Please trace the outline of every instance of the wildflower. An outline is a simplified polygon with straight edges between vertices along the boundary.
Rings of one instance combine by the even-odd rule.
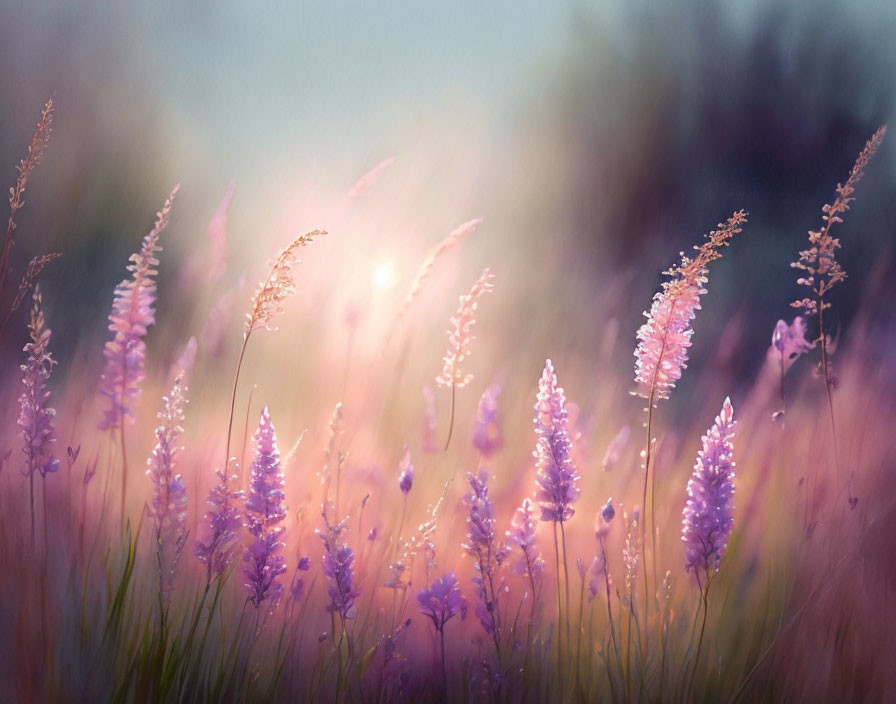
[[[282,596],[283,586],[276,578],[286,571],[285,561],[282,555],[278,554],[283,545],[281,538],[285,528],[277,525],[286,517],[283,488],[284,479],[280,464],[280,455],[268,408],[263,407],[258,429],[253,439],[256,445],[256,452],[250,473],[249,490],[246,501],[246,526],[255,540],[245,552],[244,561],[249,563],[249,568],[243,571],[248,580],[245,585],[250,593],[250,599],[257,608],[268,598],[274,607]]]
[[[163,603],[167,607],[177,568],[187,536],[186,521],[187,496],[182,476],[175,473],[177,458],[182,449],[178,444],[183,433],[184,409],[186,388],[183,384],[183,370],[175,378],[170,394],[163,397],[164,409],[157,415],[160,423],[155,432],[156,444],[149,459],[147,474],[155,487],[150,512],[154,522],[159,571],[159,593]]]
[[[488,473],[484,470],[480,470],[479,474],[467,473],[467,478],[471,491],[463,498],[468,508],[466,542],[461,546],[475,561],[475,569],[478,575],[472,580],[477,586],[480,602],[476,610],[476,614],[486,632],[492,635],[499,643],[499,617],[495,584],[498,570],[507,552],[505,548],[498,545],[492,503],[488,496]]]
[[[28,178],[39,163],[48,144],[52,130],[54,105],[52,97],[45,105],[29,146],[27,155],[20,161],[17,167],[18,175],[15,186],[9,189],[9,215],[0,258],[0,293],[5,289],[6,278],[10,269],[10,264],[9,260],[14,243],[13,236],[16,227],[15,218],[18,211],[24,204],[23,196],[26,189]]]
[[[298,571],[309,571],[311,564],[311,560],[309,556],[302,556],[298,562],[297,567]]]
[[[612,498],[608,498],[606,504],[602,507],[601,512],[601,517],[604,522],[608,524],[612,521],[615,516],[615,509],[612,502]]]
[[[48,406],[50,395],[47,384],[53,367],[56,363],[48,349],[52,331],[46,328],[39,287],[35,287],[29,327],[31,341],[25,345],[26,361],[21,367],[23,373],[22,382],[25,388],[20,397],[20,414],[18,422],[23,438],[25,459],[23,475],[33,477],[35,470],[43,477],[58,470],[59,459],[54,458],[52,447],[56,441],[56,433],[53,422],[56,410]]]
[[[434,581],[431,587],[422,589],[417,595],[420,611],[431,619],[437,632],[441,632],[447,622],[457,614],[461,614],[462,619],[466,617],[467,605],[458,585],[457,576],[453,573],[449,573]]]
[[[538,438],[534,455],[538,470],[536,499],[541,507],[541,521],[565,522],[576,513],[571,505],[580,493],[576,483],[580,478],[572,459],[572,447],[569,435],[566,401],[563,389],[557,385],[557,377],[548,358],[539,384],[534,421]]]
[[[343,621],[354,618],[358,613],[354,601],[361,593],[354,583],[354,553],[342,537],[345,527],[345,521],[332,525],[323,512],[326,530],[317,532],[324,545],[323,570],[328,582],[327,591],[330,601],[326,609],[330,613],[338,613]]]
[[[609,498],[606,503],[601,509],[598,520],[598,527],[596,531],[596,536],[600,541],[609,533],[610,525],[615,515],[615,509],[612,503],[612,498]]]
[[[244,342],[256,329],[263,328],[272,332],[278,330],[272,321],[282,310],[282,303],[295,292],[295,282],[292,276],[292,269],[299,261],[296,256],[297,250],[309,244],[317,237],[327,233],[321,230],[315,230],[296,238],[277,256],[266,279],[260,283],[253,300],[251,311],[248,315],[244,335]]]
[[[836,250],[841,247],[839,240],[830,234],[833,224],[843,222],[842,217],[849,209],[854,197],[855,188],[861,178],[866,167],[884,139],[886,128],[885,124],[868,140],[853,166],[846,183],[837,185],[836,190],[837,195],[833,203],[824,205],[822,209],[824,226],[818,231],[810,231],[808,236],[810,247],[799,252],[799,259],[790,265],[807,273],[799,278],[796,283],[808,287],[815,295],[814,299],[808,297],[792,302],[792,306],[803,310],[806,316],[819,315],[826,309],[830,308],[830,304],[823,301],[824,295],[836,284],[845,279],[846,275],[836,257]],[[823,339],[824,331],[820,330],[819,340]]]
[[[375,183],[383,173],[395,163],[396,159],[394,156],[384,160],[372,169],[364,174],[361,178],[356,181],[346,194],[346,198],[350,200],[354,200],[369,190]]]
[[[469,356],[471,343],[475,339],[471,332],[478,306],[478,299],[485,293],[492,292],[494,276],[487,267],[473,286],[469,294],[460,297],[460,304],[456,313],[450,320],[450,327],[448,331],[448,350],[444,358],[444,365],[442,373],[436,379],[437,385],[458,389],[467,385],[473,378],[473,374],[464,374],[460,368],[461,363]]]
[[[627,531],[625,543],[623,549],[623,560],[625,567],[625,592],[627,602],[633,606],[633,598],[636,580],[639,568],[641,544],[640,519],[640,510],[636,507],[631,518],[624,513],[623,518],[627,525]]]
[[[661,291],[655,294],[650,310],[644,313],[647,320],[637,331],[638,344],[633,354],[636,358],[635,375],[638,395],[648,399],[651,404],[656,400],[668,398],[686,365],[693,332],[691,323],[700,307],[700,296],[705,294],[709,263],[721,257],[720,249],[729,244],[731,238],[741,230],[746,218],[745,211],[737,211],[724,223],[720,223],[717,230],[710,233],[704,243],[695,247],[697,254],[693,257],[681,256],[681,262],[663,273],[671,278],[663,283]]]
[[[683,513],[683,524],[682,539],[685,544],[686,571],[694,570],[699,580],[702,575],[708,578],[717,571],[726,548],[733,521],[731,517],[734,473],[733,444],[735,420],[730,399],[726,398],[721,411],[713,425],[702,438],[702,450],[698,453],[692,476],[687,486],[688,498]]]
[[[197,540],[195,546],[195,555],[207,568],[207,584],[211,582],[212,577],[219,579],[225,574],[238,543],[238,531],[241,526],[240,515],[236,502],[243,498],[243,491],[232,491],[229,487],[238,481],[238,473],[228,474],[222,471],[216,471],[219,481],[210,491],[207,502],[212,509],[206,514],[206,537],[202,540]],[[238,469],[234,461],[233,466]]]
[[[474,232],[482,222],[482,218],[475,218],[460,225],[450,232],[447,236],[428,252],[412,283],[399,316],[399,320],[405,315],[408,309],[421,292],[423,284],[438,259],[457,245],[468,235]]]
[[[154,304],[156,299],[156,283],[153,277],[157,274],[158,261],[154,256],[161,248],[158,244],[159,236],[167,225],[171,208],[179,186],[175,186],[162,208],[157,214],[154,226],[144,239],[140,250],[131,256],[127,269],[132,275],[130,279],[123,280],[115,289],[112,310],[109,316],[109,328],[114,337],[106,343],[104,350],[105,365],[100,384],[100,392],[108,398],[110,404],[100,424],[100,430],[120,427],[127,416],[133,423],[133,410],[140,393],[140,384],[145,376],[144,364],[146,347],[144,340],[148,327],[155,322]]]
[[[506,537],[509,544],[519,549],[521,556],[513,563],[512,568],[519,573],[535,579],[543,573],[545,563],[540,554],[537,543],[536,534],[536,519],[534,515],[534,508],[532,500],[527,497],[516,511],[512,520],[512,530],[506,531]]]
[[[501,450],[503,446],[503,439],[501,427],[498,416],[498,406],[497,401],[501,391],[500,385],[493,383],[488,386],[481,396],[477,410],[472,441],[475,448],[486,458]]]
[[[402,493],[406,496],[410,492],[413,485],[414,473],[414,468],[411,462],[410,449],[405,445],[402,458],[399,464],[400,471],[399,478],[399,487]]]
[[[445,499],[452,480],[447,481],[437,502],[427,508],[428,519],[418,525],[415,532],[408,538],[400,542],[397,560],[388,566],[392,577],[384,586],[395,589],[408,587],[408,583],[404,578],[410,567],[411,563],[420,551],[426,548],[436,530],[438,513]],[[367,538],[372,541],[376,539],[376,529],[374,526]]]
[[[808,352],[815,345],[806,340],[806,323],[802,317],[796,315],[789,327],[784,320],[779,320],[776,324],[772,338],[772,345],[780,357],[782,369],[786,371],[800,356]]]
[[[58,251],[34,257],[29,261],[28,266],[17,291],[9,311],[0,329],[0,334],[5,328],[6,324],[10,318],[13,312],[19,308],[24,300],[26,295],[43,270],[46,264],[62,256]]]

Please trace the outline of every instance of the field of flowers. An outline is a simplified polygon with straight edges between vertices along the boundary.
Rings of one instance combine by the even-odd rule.
[[[622,702],[893,701],[896,696],[896,572],[893,559],[896,531],[895,320],[878,298],[883,272],[844,272],[837,252],[862,243],[838,238],[850,207],[861,208],[861,180],[886,136],[884,126],[861,145],[803,247],[769,274],[792,279],[793,300],[782,300],[759,373],[749,379],[688,363],[693,345],[724,355],[739,333],[700,325],[701,306],[712,297],[714,268],[753,266],[738,257],[738,243],[751,236],[748,212],[706,213],[707,235],[695,234],[690,252],[663,252],[670,265],[656,290],[637,290],[620,279],[613,294],[643,301],[643,326],[625,330],[600,299],[583,303],[574,318],[518,276],[517,254],[473,263],[461,253],[489,222],[476,218],[417,239],[389,257],[355,242],[352,232],[378,228],[378,188],[395,161],[385,160],[337,197],[328,217],[273,251],[236,261],[229,249],[228,214],[236,189],[228,188],[203,237],[172,251],[186,190],[173,187],[121,266],[122,281],[110,294],[106,339],[84,338],[66,370],[56,363],[55,312],[40,295],[64,251],[19,261],[17,216],[52,144],[53,101],[46,105],[12,187],[0,266],[0,335],[21,353],[3,359],[0,443],[0,688],[4,701]],[[861,289],[864,303],[844,336],[831,324],[831,288]],[[593,357],[565,348],[556,328],[588,329],[601,343]],[[685,376],[693,377],[686,398],[675,394]]]

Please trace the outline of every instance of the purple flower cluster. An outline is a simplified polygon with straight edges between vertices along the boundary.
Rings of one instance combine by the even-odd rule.
[[[542,510],[541,521],[565,522],[573,516],[575,512],[571,505],[580,493],[576,483],[579,477],[572,459],[572,447],[568,427],[568,416],[566,400],[563,389],[558,386],[557,378],[550,359],[547,359],[539,384],[534,421],[538,438],[534,455],[538,472],[536,498]]]
[[[183,430],[185,395],[186,389],[183,385],[183,371],[175,379],[171,392],[163,398],[164,408],[158,415],[160,423],[155,432],[157,442],[148,461],[147,474],[155,487],[150,512],[154,521],[159,569],[159,594],[164,604],[168,603],[177,567],[187,538],[186,519],[187,496],[182,476],[175,473],[177,457],[182,448],[178,446]]]
[[[283,585],[276,579],[286,571],[285,559],[279,552],[283,545],[281,538],[285,528],[277,525],[287,516],[284,504],[284,478],[280,463],[280,455],[268,408],[264,407],[261,414],[258,430],[254,437],[256,452],[250,474],[249,490],[246,501],[246,527],[255,540],[247,549],[243,560],[250,564],[244,572],[248,580],[245,585],[249,591],[250,599],[257,608],[268,598],[274,607],[282,595]]]
[[[467,605],[459,587],[457,578],[454,573],[450,573],[434,581],[431,587],[422,589],[417,595],[420,611],[431,619],[437,632],[440,632],[448,621],[459,613],[462,619],[466,618]]]
[[[207,502],[212,509],[206,514],[207,526],[205,540],[196,540],[195,551],[196,557],[207,566],[207,585],[213,578],[220,579],[227,570],[234,552],[238,545],[238,532],[242,524],[239,509],[235,503],[243,498],[243,491],[230,491],[230,483],[236,483],[238,475],[218,471],[219,482],[210,490]]]
[[[361,593],[354,583],[354,552],[341,536],[346,527],[344,521],[334,525],[330,524],[325,514],[323,514],[326,530],[317,532],[324,545],[322,568],[328,582],[327,591],[330,601],[327,607],[328,612],[339,614],[343,621],[354,618],[358,613],[354,601]]]
[[[683,526],[682,539],[685,544],[686,571],[694,570],[699,580],[702,575],[708,577],[717,571],[726,548],[733,521],[731,514],[734,485],[733,437],[735,423],[733,409],[730,399],[726,398],[721,411],[713,425],[702,439],[702,448],[698,453],[692,476],[687,486],[688,498],[683,513]]]
[[[475,448],[486,458],[501,450],[503,446],[503,436],[498,414],[498,398],[501,392],[500,384],[494,383],[488,386],[483,393],[478,404],[477,413],[473,430],[472,442]]]
[[[153,277],[158,273],[155,268],[159,263],[155,255],[161,248],[158,244],[159,235],[166,228],[171,207],[179,186],[175,186],[156,218],[153,229],[146,236],[139,251],[131,256],[127,269],[132,275],[130,279],[123,280],[115,289],[112,310],[109,316],[109,328],[114,337],[106,343],[104,350],[105,365],[100,384],[100,392],[108,398],[110,403],[99,425],[100,429],[118,428],[126,417],[133,419],[133,410],[140,393],[140,384],[145,376],[144,364],[146,347],[144,340],[148,327],[155,322],[154,304],[156,299],[156,283]]]
[[[43,476],[58,470],[59,460],[53,457],[52,446],[57,441],[53,421],[56,411],[47,405],[51,395],[46,385],[55,362],[48,350],[51,333],[45,326],[40,293],[36,286],[33,296],[33,304],[29,327],[31,341],[25,345],[24,350],[27,354],[26,363],[20,366],[23,373],[22,381],[25,388],[20,397],[20,415],[18,421],[22,434],[25,459],[23,474],[30,477],[36,469]]]
[[[509,544],[519,549],[521,555],[512,565],[513,570],[534,580],[542,574],[545,565],[538,548],[536,537],[537,520],[534,514],[534,508],[532,500],[527,497],[516,511],[512,520],[512,529],[505,532]]]
[[[488,496],[488,473],[484,470],[480,470],[479,474],[467,473],[467,478],[471,491],[463,498],[469,509],[467,520],[468,531],[465,542],[462,546],[475,561],[475,569],[478,575],[472,579],[476,585],[480,601],[476,609],[476,614],[487,633],[496,635],[499,627],[499,618],[497,604],[497,592],[495,585],[498,570],[507,553],[506,548],[497,544],[494,513],[492,503]]]

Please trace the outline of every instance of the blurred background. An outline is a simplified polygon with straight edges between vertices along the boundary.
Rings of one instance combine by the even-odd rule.
[[[692,359],[751,377],[760,363],[776,318],[790,316],[789,301],[800,295],[790,265],[865,141],[893,113],[896,9],[884,1],[715,3],[696,0],[677,2],[450,3],[265,3],[263,8],[242,2],[65,3],[0,1],[0,99],[4,105],[0,152],[10,185],[44,100],[55,95],[56,123],[50,150],[30,182],[13,262],[20,271],[32,255],[56,249],[65,255],[48,269],[44,285],[62,375],[70,369],[83,339],[93,339],[84,359],[97,357],[114,286],[173,183],[183,184],[161,262],[160,305],[166,319],[148,339],[158,365],[167,365],[216,305],[226,302],[235,330],[266,261],[298,231],[322,226],[333,234],[301,276],[331,284],[334,294],[316,300],[317,312],[338,321],[357,302],[399,301],[425,252],[457,224],[480,215],[485,223],[445,267],[444,287],[452,294],[422,304],[438,320],[447,320],[456,299],[488,264],[498,277],[495,307],[506,346],[536,360],[554,353],[594,360],[613,319],[621,337],[614,358],[621,375],[629,374],[635,331],[665,268],[718,222],[740,207],[750,211],[750,224],[712,273]],[[840,233],[849,282],[835,291],[832,333],[847,329],[873,274],[875,301],[896,295],[891,259],[896,171],[892,138],[872,164]],[[209,255],[208,227],[232,183],[234,195],[225,219],[229,250],[224,284],[210,292],[190,284]],[[350,203],[345,194],[363,173],[394,157],[372,189]],[[17,352],[23,335],[10,335],[3,345]],[[700,330],[730,331],[704,340]],[[433,348],[443,344],[440,322]]]

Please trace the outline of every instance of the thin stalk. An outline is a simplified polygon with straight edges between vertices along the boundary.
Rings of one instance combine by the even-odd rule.
[[[832,434],[835,462],[835,468],[837,480],[839,482],[841,472],[839,458],[840,456],[838,446],[833,399],[833,381],[830,375],[830,371],[827,346],[827,337],[824,331],[823,320],[823,313],[824,307],[822,298],[819,294],[818,300],[819,330],[821,345],[822,369],[828,403]],[[849,498],[852,499],[851,492],[851,488],[849,494]]]
[[[686,696],[690,694],[692,690],[698,668],[701,651],[705,632],[708,610],[708,593],[712,579],[711,581],[711,576],[707,580],[706,587],[702,589],[702,602],[703,612],[702,623],[696,651],[694,659],[693,669],[686,692]]]
[[[31,532],[31,540],[32,550],[34,549],[35,543],[35,523],[34,500],[34,469],[32,465],[29,475],[30,481],[30,492]]]
[[[612,641],[618,664],[622,666],[622,659],[616,636],[611,605],[611,593],[610,582],[605,541],[603,535],[599,538],[601,549],[604,568],[605,585],[607,601],[607,606],[608,622]]]
[[[575,663],[576,671],[576,681],[577,689],[581,694],[581,654],[582,638],[584,630],[584,609],[585,573],[582,573],[580,581],[579,625],[578,629],[576,655]]]
[[[450,409],[449,430],[444,450],[447,451],[450,441],[452,437],[455,413],[455,403],[456,387],[454,381],[452,381],[451,390],[451,402]]]
[[[556,630],[557,638],[558,674],[561,680],[561,696],[563,683],[562,678],[563,661],[562,656],[562,632],[561,628],[562,620],[562,596],[560,580],[560,558],[559,545],[557,531],[557,521],[553,522],[553,535],[555,551],[556,571],[555,569],[556,579],[557,609],[557,626]]]
[[[645,646],[647,643],[647,635],[646,631],[649,614],[649,594],[650,594],[646,556],[647,545],[646,532],[648,514],[647,503],[647,491],[652,450],[652,421],[656,380],[659,367],[658,364],[648,398],[647,407],[645,460],[644,467],[644,484],[642,498],[643,521],[641,526],[642,542],[641,549],[644,580],[644,596]],[[654,568],[655,574],[655,522],[654,511],[651,511],[652,533]],[[651,495],[651,504],[655,509],[655,469],[654,471],[654,488]],[[663,350],[665,346],[665,335],[663,341]]]
[[[125,522],[126,490],[127,488],[127,473],[128,475],[127,465],[125,421],[123,416],[121,422],[120,444],[122,456],[122,485],[121,508],[121,525],[123,530]]]
[[[451,699],[448,695],[448,683],[445,653],[444,623],[439,630],[440,636],[440,649],[441,669],[444,695],[446,700]]]
[[[564,522],[560,520],[561,541],[563,556],[564,584],[565,588],[566,611],[567,615],[566,626],[567,649],[571,650],[571,633],[569,615],[571,607],[568,567],[567,560],[567,550],[565,537]]]
[[[226,471],[230,461],[230,450],[232,435],[232,428],[239,377],[250,333],[246,333],[240,351],[235,371],[231,396],[230,412],[227,427],[227,434],[225,460],[224,466]]]

